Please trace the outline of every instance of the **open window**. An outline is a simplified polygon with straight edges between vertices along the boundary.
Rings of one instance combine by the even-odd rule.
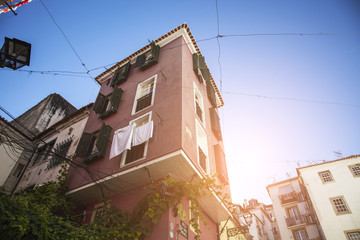
[[[204,109],[203,98],[200,92],[196,86],[195,82],[194,84],[194,91],[195,105],[195,109],[196,115],[197,115],[199,120],[203,123],[204,123],[205,119],[204,113]]]
[[[41,163],[42,162],[46,159],[48,158],[51,153],[51,151],[55,143],[56,139],[38,148],[36,157],[33,163],[33,167],[34,166]]]
[[[222,139],[221,128],[219,117],[217,113],[215,108],[210,108],[210,113],[211,125],[213,133],[214,133],[218,140],[220,140]]]
[[[141,55],[138,56],[135,63],[134,67],[141,67],[139,68],[143,71],[152,66],[158,63],[159,56],[160,50],[160,46],[154,44],[156,43],[152,42],[151,41],[150,48],[151,46],[150,50]]]
[[[198,157],[198,161],[199,165],[204,172],[208,174],[209,168],[208,156],[207,137],[205,133],[205,132],[201,126],[198,121],[196,121],[196,125],[197,141]]]
[[[130,65],[130,60],[129,62],[122,66],[117,68],[117,70],[115,72],[111,81],[111,86],[115,88],[118,85],[126,81],[128,77],[129,72],[131,64]]]
[[[113,92],[110,94],[106,96],[101,93],[99,93],[94,104],[93,109],[95,112],[99,114],[99,118],[103,119],[109,116],[117,111],[120,103],[123,92],[124,91],[120,88],[114,87]]]
[[[194,53],[193,56],[193,69],[197,77],[201,83],[202,83],[207,80],[210,80],[210,72],[208,68],[206,66],[205,59],[204,57],[199,55],[196,53]]]
[[[157,75],[154,76],[146,80],[138,85],[136,94],[134,102],[133,109],[132,113],[134,114],[148,107],[153,105],[154,100],[154,96],[156,81]]]
[[[140,160],[144,159],[146,156],[148,144],[148,140],[138,145],[132,146],[130,150],[126,150],[123,155],[123,161],[122,159],[123,165],[124,165]],[[130,125],[133,124],[135,125],[134,132],[135,135],[137,133],[136,129],[142,126],[143,126],[151,121],[151,112],[150,112],[130,122]]]
[[[101,158],[105,155],[109,141],[112,129],[110,126],[106,125],[103,123],[99,131],[97,131],[93,133],[83,133],[81,138],[80,139],[76,152],[76,156],[81,157],[85,160],[82,161],[85,163],[90,163],[97,160]]]

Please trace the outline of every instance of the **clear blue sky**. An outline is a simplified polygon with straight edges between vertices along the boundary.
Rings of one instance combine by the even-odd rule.
[[[243,199],[256,198],[270,204],[265,186],[273,182],[285,179],[287,171],[294,178],[296,167],[321,161],[338,159],[332,151],[341,151],[344,157],[360,153],[360,34],[352,34],[317,36],[289,36],[285,35],[271,36],[237,36],[220,38],[220,72],[218,43],[216,39],[200,41],[216,36],[218,32],[216,1],[83,1],[56,1],[42,0],[88,69],[100,68],[89,73],[94,77],[105,70],[104,66],[121,60],[145,45],[151,40],[156,39],[184,22],[188,24],[219,88],[221,83],[225,105],[220,111],[232,193],[234,202],[242,203]],[[55,92],[60,94],[76,107],[79,108],[95,100],[99,87],[92,79],[83,74],[67,73],[63,75],[46,74],[46,71],[86,72],[84,67],[39,0],[34,1],[17,9],[18,16],[8,13],[0,15],[0,44],[5,37],[16,38],[33,44],[30,67],[25,67],[21,70],[43,71],[43,74],[0,69],[0,105],[14,115],[18,116],[50,94]],[[360,2],[355,0],[344,0],[290,1],[286,0],[270,1],[247,0],[227,1],[218,0],[219,30],[220,35],[298,33],[360,33]],[[9,118],[1,111],[2,116]]]

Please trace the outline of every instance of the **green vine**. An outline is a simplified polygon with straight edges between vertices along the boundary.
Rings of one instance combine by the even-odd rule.
[[[80,221],[73,215],[71,203],[66,197],[66,171],[64,168],[60,173],[60,177],[57,183],[53,182],[48,183],[29,191],[24,191],[11,197],[0,190],[0,238],[19,239],[115,239],[123,240],[128,239],[140,239],[144,236],[148,236],[152,232],[153,228],[159,221],[163,213],[170,208],[184,220],[187,214],[181,203],[184,198],[191,201],[191,210],[193,214],[189,219],[189,223],[195,231],[195,239],[200,239],[201,232],[197,218],[205,220],[201,213],[202,210],[199,204],[199,199],[208,194],[213,194],[208,190],[211,189],[220,197],[222,196],[222,187],[215,184],[215,178],[211,177],[204,179],[196,179],[190,182],[169,177],[163,179],[152,183],[147,187],[146,195],[140,200],[132,211],[123,211],[113,207],[107,208],[103,214],[95,219],[94,223],[90,224],[80,224]],[[224,195],[221,200],[231,209],[232,205],[229,200],[228,196]]]

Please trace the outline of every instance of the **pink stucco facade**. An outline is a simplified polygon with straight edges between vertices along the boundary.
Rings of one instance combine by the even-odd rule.
[[[74,199],[81,211],[86,211],[84,223],[91,222],[94,207],[105,197],[114,206],[123,210],[131,210],[143,196],[143,186],[154,180],[164,177],[171,173],[176,177],[190,180],[192,176],[196,175],[200,177],[217,173],[217,164],[215,158],[214,145],[219,145],[223,150],[223,142],[213,133],[209,110],[213,107],[207,95],[207,88],[205,82],[200,82],[193,69],[193,56],[194,50],[188,46],[188,42],[182,34],[168,41],[163,38],[156,41],[160,46],[158,63],[143,71],[138,67],[134,67],[135,57],[131,60],[131,66],[126,81],[118,85],[123,91],[118,109],[114,114],[102,119],[92,110],[89,116],[88,121],[84,129],[84,133],[93,133],[100,129],[103,123],[112,128],[107,149],[103,157],[90,163],[83,163],[83,159],[79,157],[74,160],[85,167],[71,168],[69,174],[69,197]],[[154,125],[152,138],[147,142],[145,158],[124,165],[123,153],[109,160],[111,146],[114,132],[129,125],[128,123],[148,113]],[[204,226],[204,221],[200,221],[201,239],[217,240],[218,228],[218,223],[226,219],[227,211],[219,200],[214,198],[204,203],[205,208],[203,214],[208,225]],[[147,239],[177,239],[174,234],[178,234],[175,227],[179,227],[180,216],[174,216],[170,208],[163,216]],[[154,76],[153,101],[150,106],[134,114],[134,104],[139,84]],[[112,74],[108,74],[108,78],[101,80],[101,86],[100,93],[107,97],[113,90],[111,83]],[[203,139],[202,145],[206,146],[207,164],[206,171],[199,163],[199,147],[200,141],[199,132]],[[203,112],[203,120],[199,119],[196,111],[195,94],[200,98]],[[228,183],[217,179],[218,184],[224,185],[224,191],[230,194]],[[101,193],[94,180],[100,180],[102,185],[107,185]],[[182,204],[185,210],[189,212],[189,202],[184,199]],[[193,239],[194,233],[189,229],[189,239]],[[183,221],[189,226],[189,219]]]

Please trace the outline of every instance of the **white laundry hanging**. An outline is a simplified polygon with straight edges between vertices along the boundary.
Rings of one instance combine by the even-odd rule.
[[[126,149],[131,149],[131,145],[134,127],[134,125],[130,125],[123,128],[116,130],[114,134],[111,148],[110,153],[110,159],[121,154]]]
[[[153,133],[153,122],[152,120],[147,123],[134,129],[134,132],[132,140],[132,146],[136,146],[141,144],[147,141],[152,137]]]

